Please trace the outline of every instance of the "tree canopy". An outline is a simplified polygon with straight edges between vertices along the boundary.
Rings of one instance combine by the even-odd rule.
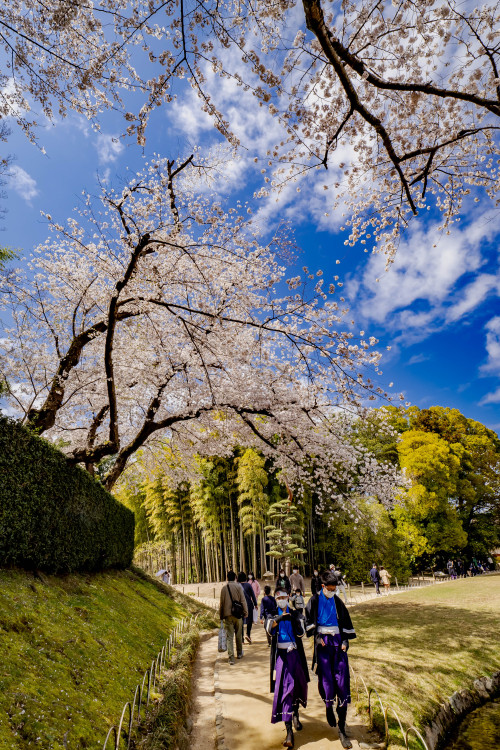
[[[84,464],[91,472],[109,458],[104,481],[111,488],[136,450],[160,433],[169,434],[180,452],[225,455],[238,443],[257,446],[289,473],[289,481],[299,481],[308,456],[316,456],[313,480],[319,491],[326,490],[334,464],[337,478],[349,486],[354,480],[367,491],[390,499],[394,487],[393,467],[375,462],[363,445],[351,439],[353,415],[364,412],[366,401],[385,394],[370,378],[379,365],[375,339],[356,339],[343,320],[347,312],[334,284],[326,288],[320,270],[287,279],[279,258],[290,246],[286,227],[279,228],[265,246],[251,221],[235,208],[225,209],[216,199],[199,196],[205,168],[190,156],[181,163],[157,159],[118,193],[104,190],[97,205],[88,197],[80,217],[60,225],[50,219],[54,235],[31,255],[29,269],[14,271],[3,281],[3,305],[14,322],[2,340],[1,372],[12,405],[31,428],[61,440],[71,461]]]
[[[499,46],[499,5],[436,0],[346,0],[327,3],[322,0],[257,0],[192,0],[127,3],[101,0],[89,6],[62,0],[50,0],[46,3],[4,4],[1,27],[4,61],[0,83],[0,116],[12,116],[32,135],[29,108],[38,106],[47,117],[73,109],[96,121],[105,106],[121,110],[131,132],[144,144],[147,122],[154,108],[175,99],[185,79],[198,95],[200,108],[211,116],[222,135],[238,147],[231,115],[210,91],[206,80],[214,73],[253,93],[279,123],[282,135],[268,154],[270,168],[263,190],[275,188],[315,167],[334,170],[332,206],[347,206],[348,244],[372,242],[393,257],[399,235],[414,216],[433,204],[443,213],[443,227],[460,215],[463,200],[478,188],[494,198],[499,185],[497,164],[500,103]]]

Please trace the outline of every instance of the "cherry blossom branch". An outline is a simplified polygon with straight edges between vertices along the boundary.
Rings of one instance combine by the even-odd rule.
[[[333,49],[340,60],[347,64],[368,83],[382,90],[409,92],[416,92],[443,98],[450,98],[469,102],[486,109],[497,115],[500,115],[500,102],[463,91],[438,87],[430,83],[421,84],[415,81],[410,83],[403,83],[396,81],[387,81],[371,72],[363,62],[346,48],[340,41],[332,36],[326,26],[324,19],[321,0],[303,0],[305,14],[307,26],[317,37],[328,59],[330,59],[329,46]],[[328,38],[329,42],[325,50],[324,41],[325,34]]]
[[[361,102],[355,88],[346,72],[343,62],[337,50],[338,44],[335,44],[327,27],[324,18],[320,0],[303,0],[307,26],[316,36],[324,52],[335,71],[349,100],[351,109],[359,113],[364,120],[373,128],[381,139],[385,149],[398,174],[409,204],[413,213],[417,215],[417,209],[413,199],[407,179],[400,165],[400,159],[396,153],[391,137],[380,119],[366,108]]]
[[[59,361],[56,372],[52,380],[49,392],[41,408],[30,408],[27,417],[27,423],[40,433],[44,432],[54,426],[57,413],[63,402],[65,390],[65,383],[74,368],[79,364],[82,352],[85,346],[107,329],[107,322],[99,321],[73,338],[65,354]],[[137,312],[124,312],[117,312],[116,320],[123,320],[136,316]]]

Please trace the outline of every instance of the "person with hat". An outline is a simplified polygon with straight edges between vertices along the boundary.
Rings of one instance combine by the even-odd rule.
[[[337,702],[336,710],[338,719],[339,738],[343,748],[352,748],[352,744],[346,733],[346,725],[347,707],[351,700],[348,655],[349,641],[355,638],[356,634],[347,607],[336,593],[339,577],[333,570],[323,572],[321,591],[312,596],[306,607],[306,631],[308,637],[314,637],[314,650],[312,668],[316,666],[319,693],[325,704],[328,724],[334,728],[337,724],[334,709],[335,699]]]

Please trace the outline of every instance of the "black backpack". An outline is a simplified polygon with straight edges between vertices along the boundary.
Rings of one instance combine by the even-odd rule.
[[[229,595],[232,603],[231,612],[232,616],[238,619],[242,619],[244,615],[244,611],[243,604],[239,601],[234,601],[231,592],[229,582],[227,585]]]

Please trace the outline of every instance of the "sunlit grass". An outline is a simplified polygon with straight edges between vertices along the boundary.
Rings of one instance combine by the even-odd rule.
[[[0,570],[0,750],[36,747],[53,750],[102,747],[108,727],[119,719],[124,703],[132,697],[135,686],[164,643],[173,625],[188,614],[200,609],[195,602],[171,590],[171,594],[132,572],[126,571],[84,576],[48,577],[43,583],[31,574],[20,571]]]
[[[355,670],[362,674],[367,684],[376,688],[385,704],[393,704],[405,725],[413,723],[420,729],[431,720],[439,708],[456,690],[472,686],[473,681],[480,676],[491,675],[500,669],[500,575],[494,575],[446,583],[371,601],[353,608],[351,613],[358,636],[350,652],[351,662]],[[365,691],[360,683],[360,698]],[[400,747],[396,741],[390,747]],[[351,693],[356,697],[353,683]]]

